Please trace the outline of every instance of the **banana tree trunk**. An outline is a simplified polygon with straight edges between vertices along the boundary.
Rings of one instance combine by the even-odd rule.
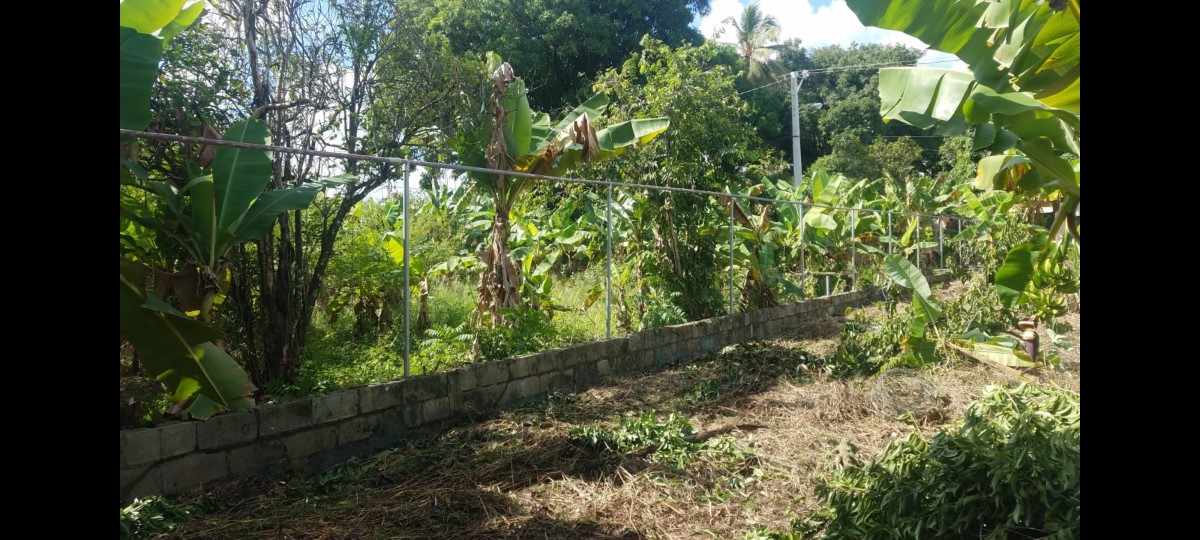
[[[508,244],[510,210],[521,180],[508,179],[504,174],[497,174],[492,191],[495,214],[493,222],[491,242],[480,258],[485,265],[479,281],[477,310],[481,324],[487,317],[493,327],[504,323],[502,309],[520,307],[521,274],[513,262]],[[508,156],[503,131],[507,115],[502,98],[509,84],[515,80],[510,66],[506,62],[493,75],[493,87],[491,103],[494,118],[490,140],[485,155],[489,167],[496,170],[513,170],[512,158]],[[472,355],[478,357],[478,336],[472,348]]]
[[[422,278],[418,285],[419,289],[419,311],[416,322],[416,331],[418,336],[424,336],[426,332],[431,326],[431,321],[428,308],[429,294],[430,294],[428,276]]]
[[[504,324],[504,318],[501,310],[507,308],[516,308],[520,306],[520,289],[522,277],[518,269],[512,260],[508,242],[509,230],[508,209],[500,198],[496,198],[496,214],[493,222],[491,242],[481,257],[485,267],[480,277],[477,308],[482,317],[488,317],[493,326]]]

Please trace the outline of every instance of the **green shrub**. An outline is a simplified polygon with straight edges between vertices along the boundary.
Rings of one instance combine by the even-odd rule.
[[[646,302],[647,308],[636,330],[640,331],[683,323],[687,322],[687,316],[683,309],[674,302],[683,295],[678,292],[672,292],[666,297],[654,294],[642,297]]]
[[[1016,328],[1016,318],[1011,311],[1005,308],[996,292],[994,284],[985,280],[980,276],[975,276],[968,284],[967,289],[961,294],[944,304],[943,315],[944,327],[949,335],[960,335],[972,329],[978,329],[990,335],[998,334],[1007,329]]]
[[[908,332],[911,317],[906,314],[897,314],[873,319],[857,314],[841,327],[838,348],[827,357],[826,362],[833,375],[839,377],[867,376],[877,373],[888,361],[897,357],[903,352],[903,341]]]
[[[501,359],[541,351],[552,347],[555,341],[557,330],[546,313],[526,308],[502,310],[508,324],[490,328],[481,329],[478,336],[481,356],[486,360]]]
[[[852,463],[836,470],[831,479],[817,487],[828,503],[823,513],[826,538],[986,538],[991,539],[1044,537],[1077,538],[1080,527],[1080,418],[1079,397],[1062,391],[1023,384],[1014,389],[987,387],[983,396],[968,407],[963,424],[945,429],[929,440],[916,431],[908,437],[891,443],[877,459],[865,464]]]

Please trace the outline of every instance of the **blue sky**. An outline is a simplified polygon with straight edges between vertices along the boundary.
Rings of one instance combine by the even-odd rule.
[[[833,44],[847,46],[854,42],[863,43],[897,43],[926,49],[925,43],[903,33],[870,27],[864,27],[843,0],[756,0],[761,11],[774,16],[779,21],[781,28],[781,40],[800,38],[805,47],[816,47]],[[751,0],[711,0],[712,13],[692,23],[706,36],[720,41],[733,42],[732,29],[719,33],[724,26],[721,21],[730,16],[737,16],[745,5],[751,4]],[[938,62],[934,67],[966,67],[952,55],[930,50],[921,59],[921,63]]]

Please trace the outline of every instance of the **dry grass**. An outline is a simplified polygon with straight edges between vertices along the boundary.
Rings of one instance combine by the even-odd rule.
[[[835,348],[843,317],[832,317],[762,343],[756,351],[787,359],[787,367],[724,355],[658,373],[621,378],[575,395],[554,395],[544,403],[502,413],[489,420],[452,430],[434,438],[404,442],[389,456],[314,478],[279,483],[263,480],[233,484],[209,492],[236,505],[185,523],[176,538],[736,538],[759,526],[786,530],[791,519],[817,507],[813,478],[832,460],[845,459],[850,444],[866,457],[915,428],[877,411],[870,399],[872,380],[835,381],[805,367],[803,351],[822,354]],[[697,432],[738,424],[761,424],[767,428],[730,434],[755,455],[735,466],[703,459],[681,473],[632,456],[595,456],[569,443],[571,428],[599,421],[612,425],[620,413],[653,410],[690,416]],[[1012,376],[966,361],[934,369],[928,376],[948,401],[944,415],[921,428],[933,432],[939,424],[960,419],[964,408],[988,384],[1011,382]],[[1075,349],[1063,355],[1062,370],[1026,376],[1079,392],[1079,322],[1077,312],[1069,317]],[[721,379],[719,393],[701,392],[703,381]],[[938,294],[944,298],[959,292],[958,286]]]

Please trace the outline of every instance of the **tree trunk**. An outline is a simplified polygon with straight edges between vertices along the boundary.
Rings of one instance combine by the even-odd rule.
[[[522,281],[522,276],[512,260],[508,242],[509,228],[508,209],[503,207],[502,201],[497,201],[497,211],[493,223],[491,243],[481,257],[486,267],[481,274],[477,291],[479,296],[477,308],[481,318],[487,316],[494,327],[504,323],[504,318],[501,310],[507,308],[516,308],[520,306],[520,288]]]
[[[427,275],[419,282],[418,287],[420,292],[419,299],[419,311],[416,323],[417,336],[424,336],[426,331],[432,326],[428,309],[429,291],[429,281]]]

